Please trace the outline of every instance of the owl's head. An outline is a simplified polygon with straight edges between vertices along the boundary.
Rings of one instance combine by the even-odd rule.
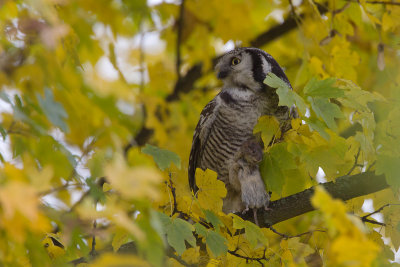
[[[217,78],[223,81],[225,88],[237,87],[255,91],[255,92],[265,90],[266,86],[263,82],[269,72],[273,73],[285,82],[291,87],[289,80],[280,66],[272,56],[260,49],[256,48],[242,47],[244,48],[237,48],[227,53],[220,57],[216,66]]]

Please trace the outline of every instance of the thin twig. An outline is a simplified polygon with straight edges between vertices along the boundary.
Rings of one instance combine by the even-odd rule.
[[[176,74],[177,72],[178,82],[181,78],[180,70],[181,64],[181,50],[182,34],[184,22],[184,8],[185,0],[181,0],[181,3],[179,12],[178,25],[177,32],[176,51]]]
[[[365,1],[365,3],[370,4],[374,4],[391,5],[400,6],[400,2],[383,1]],[[359,2],[358,0],[345,0],[347,1],[356,3],[360,3]]]
[[[144,91],[145,79],[144,73],[145,69],[145,64],[144,66],[145,61],[144,44],[144,40],[145,34],[143,31],[142,26],[143,28],[143,24],[142,19],[139,25],[140,36],[139,47],[139,58],[140,76],[140,92],[142,92]]]
[[[362,218],[360,219],[364,222],[367,222],[373,224],[379,225],[382,226],[386,226],[386,224],[384,223],[373,220],[366,218]]]
[[[97,222],[98,221],[94,220],[93,227],[94,232],[93,230],[92,241],[92,245],[90,255],[93,257],[97,256],[96,255],[96,238],[95,234],[97,226]],[[97,202],[96,203],[97,205]]]
[[[358,165],[358,160],[361,150],[361,148],[359,148],[357,153],[355,157],[355,161],[354,164],[347,174],[348,175],[350,175],[353,171]]]
[[[325,232],[327,231],[323,229],[319,229],[313,230],[296,235],[292,236],[287,235],[279,232],[274,228],[271,226],[267,227],[273,232],[286,239],[294,238],[309,234],[313,234],[315,232]]]
[[[122,72],[118,65],[118,60],[115,51],[115,47],[113,43],[111,42],[110,41],[109,48],[109,59],[112,64],[114,68],[118,73],[120,77],[121,80],[126,84],[128,84],[127,79],[126,81],[125,77]]]
[[[246,260],[246,262],[251,261],[255,261],[259,262],[263,267],[265,265],[261,262],[264,261],[262,260],[269,261],[269,258],[266,257],[266,249],[264,249],[264,252],[262,257],[250,257],[241,255],[235,252],[239,251],[237,247],[236,249],[232,251],[233,250],[228,250],[228,253],[236,257],[241,258]]]
[[[169,250],[167,250],[167,256],[174,259],[179,263],[184,266],[189,267],[194,267],[199,265],[196,264],[190,264],[185,261],[180,257],[176,255],[175,254],[171,249]]]
[[[391,206],[399,206],[400,204],[393,204],[390,203],[386,204],[380,207],[380,208],[375,211],[361,217],[362,219],[365,218],[370,217],[370,216],[380,212],[385,208]]]
[[[171,216],[175,214],[177,211],[177,206],[176,195],[176,191],[172,181],[171,173],[169,173],[168,187],[170,188],[172,196],[173,196],[173,208],[171,212]]]
[[[367,173],[368,172],[372,169],[371,168],[375,166],[376,162],[375,160],[367,169]]]

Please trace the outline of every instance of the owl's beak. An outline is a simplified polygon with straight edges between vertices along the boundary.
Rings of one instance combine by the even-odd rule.
[[[228,75],[228,71],[219,71],[217,75],[218,80],[219,79],[223,79],[227,77]]]
[[[218,80],[219,79],[223,79],[227,77],[229,73],[229,70],[225,69],[220,69],[217,75]]]

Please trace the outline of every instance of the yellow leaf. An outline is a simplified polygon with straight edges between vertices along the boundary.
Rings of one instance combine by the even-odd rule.
[[[332,49],[330,53],[331,53],[330,69],[333,74],[339,78],[343,78],[351,80],[355,83],[357,80],[357,73],[356,69],[360,62],[360,57],[356,51],[351,50],[349,42],[345,40],[339,39],[336,44]]]
[[[326,191],[321,187],[317,187],[314,195],[311,200],[312,204],[322,212],[324,220],[328,227],[328,233],[333,239],[332,245],[327,249],[327,253],[331,261],[337,265],[346,265],[350,264],[353,266],[370,266],[380,250],[380,247],[374,242],[368,239],[365,233],[365,227],[357,217],[347,214],[346,211],[345,205],[342,201],[332,199]]]
[[[393,205],[388,207],[383,210],[384,216],[384,220],[386,224],[385,230],[385,234],[386,236],[391,238],[392,243],[396,250],[400,247],[400,206],[393,206]]]
[[[121,246],[123,244],[127,241],[128,235],[128,233],[122,229],[117,229],[113,238],[112,243],[113,250],[114,252],[118,251],[118,250]]]
[[[335,239],[332,245],[329,250],[331,261],[332,259],[334,263],[346,265],[365,267],[371,266],[372,261],[374,260],[380,250],[377,244],[367,239],[363,240],[355,239],[352,236],[342,235]]]
[[[192,248],[192,247],[184,251],[181,257],[182,257],[183,260],[189,264],[194,264],[198,263],[200,256],[200,247],[198,246],[194,248]]]
[[[13,181],[1,187],[0,190],[0,201],[2,208],[3,215],[5,219],[11,219],[18,213],[22,214],[25,217],[33,222],[35,222],[38,218],[38,206],[39,202],[36,191],[30,186],[24,183],[17,181]]]
[[[142,259],[136,256],[131,255],[115,254],[105,253],[98,257],[90,266],[96,267],[100,267],[121,266],[138,266],[142,267],[151,266],[149,263]]]
[[[389,31],[393,32],[399,29],[400,25],[400,20],[398,19],[397,19],[400,15],[400,11],[398,8],[394,8],[384,13],[382,19],[382,27],[384,31]]]
[[[265,145],[269,144],[271,142],[272,138],[278,139],[279,138],[281,133],[280,132],[279,122],[277,120],[274,116],[270,116],[266,115],[259,118],[257,123],[253,130],[253,133],[256,134],[261,131],[261,138]]]
[[[122,156],[116,156],[114,162],[113,162],[105,167],[105,174],[111,185],[117,190],[127,199],[143,199],[148,198],[152,200],[157,200],[159,197],[159,190],[158,185],[162,182],[162,177],[158,170],[154,168],[148,167],[131,167],[127,166]]]
[[[220,266],[221,261],[217,259],[210,259],[210,260],[206,266],[207,267],[216,267]]]
[[[64,246],[61,241],[60,237],[57,234],[49,233],[45,235],[47,236],[42,240],[42,243],[45,249],[49,255],[51,259],[54,259],[59,257],[65,254],[65,250]]]
[[[199,188],[197,195],[200,206],[204,209],[208,209],[213,211],[217,213],[222,210],[223,201],[222,200],[226,195],[227,191],[223,182],[217,179],[217,173],[208,169],[205,172],[198,168],[196,171],[196,183]]]
[[[309,61],[309,65],[311,76],[319,75],[318,76],[319,78],[324,79],[328,78],[329,75],[327,73],[324,69],[323,62],[318,58],[314,56],[312,57],[311,57]]]

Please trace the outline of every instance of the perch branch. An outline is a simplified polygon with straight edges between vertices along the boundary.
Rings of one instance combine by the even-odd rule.
[[[375,175],[372,171],[354,175],[347,175],[337,178],[335,182],[329,182],[321,184],[330,194],[333,198],[338,198],[345,201],[357,197],[374,193],[389,187],[385,179],[384,175]],[[260,227],[269,227],[275,224],[314,210],[310,200],[313,195],[315,187],[312,187],[296,194],[271,202],[269,207],[273,210],[269,211],[266,211],[259,209],[257,214],[260,225]],[[246,220],[253,221],[253,216],[249,213],[244,214],[238,213],[235,214]]]

